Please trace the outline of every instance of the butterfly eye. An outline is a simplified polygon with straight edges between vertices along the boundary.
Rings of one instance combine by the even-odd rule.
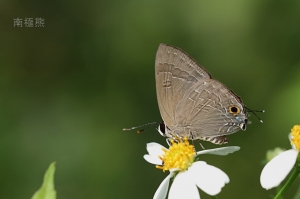
[[[240,112],[240,111],[239,107],[235,106],[236,105],[232,105],[230,106],[229,107],[229,113],[230,113],[234,115],[241,113]]]

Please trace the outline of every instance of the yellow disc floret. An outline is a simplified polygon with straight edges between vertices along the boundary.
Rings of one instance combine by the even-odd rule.
[[[291,130],[292,138],[291,140],[293,145],[294,145],[297,150],[300,150],[300,125],[294,125],[294,126]]]
[[[191,166],[194,161],[196,153],[195,154],[195,149],[193,145],[190,145],[187,138],[182,139],[184,140],[180,139],[175,140],[177,141],[171,140],[171,145],[169,149],[170,150],[164,149],[162,150],[166,153],[163,156],[159,157],[163,162],[163,166],[157,166],[155,167],[161,169],[164,171],[172,169],[178,169],[182,171],[186,170],[187,169]]]

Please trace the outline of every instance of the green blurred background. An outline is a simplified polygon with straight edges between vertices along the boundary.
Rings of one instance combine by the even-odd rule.
[[[161,137],[154,128],[137,135],[135,131],[122,132],[122,128],[161,120],[156,99],[154,68],[155,53],[160,42],[180,47],[187,52],[211,72],[213,76],[235,91],[250,109],[265,109],[266,113],[260,115],[264,121],[263,125],[253,116],[246,132],[241,131],[229,137],[231,145],[241,146],[241,151],[227,156],[203,156],[203,160],[220,168],[230,176],[230,182],[219,195],[219,199],[246,198],[264,198],[275,192],[262,189],[259,182],[260,173],[263,167],[261,162],[265,157],[266,150],[279,146],[289,148],[288,134],[293,125],[300,123],[300,55],[300,1],[266,0],[243,1],[237,0],[191,1],[167,1],[163,0],[141,1],[136,0],[120,1],[31,1],[1,0],[0,5],[0,39],[1,43],[0,54],[0,134],[0,198],[30,198],[39,187],[46,169],[52,161],[58,162],[54,181],[59,198],[152,198],[160,183],[167,175],[146,162],[143,157],[146,152],[146,143],[154,141],[165,145],[165,138]],[[29,17],[40,17],[45,19],[45,28],[13,28],[13,19]],[[286,194],[286,198],[292,198],[299,184],[299,179]],[[207,148],[218,147],[207,143],[202,143]],[[211,198],[201,191],[201,198]]]

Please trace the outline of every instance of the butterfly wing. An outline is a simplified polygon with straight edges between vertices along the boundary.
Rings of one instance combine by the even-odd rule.
[[[180,114],[176,109],[187,93],[186,92],[194,85],[198,82],[202,82],[211,78],[210,74],[202,67],[201,67],[187,54],[181,50],[177,48],[163,44],[160,44],[156,54],[155,67],[156,87],[158,103],[160,112],[164,122],[167,126],[171,128],[177,126],[176,115]]]
[[[175,119],[186,136],[192,135],[193,139],[198,139],[201,137],[211,137],[222,136],[234,133],[241,129],[241,125],[247,124],[247,114],[240,98],[220,82],[214,79],[210,79],[204,81],[198,82],[191,87],[190,88],[177,106]],[[230,109],[234,106],[234,112]]]
[[[156,56],[155,66],[157,98],[160,112],[164,122],[170,132],[169,136],[177,135],[186,136],[191,139],[214,138],[230,134],[246,127],[247,121],[247,114],[245,110],[241,99],[224,85],[211,77],[207,71],[185,52],[178,48],[162,44],[158,48]],[[238,112],[231,112],[230,106],[236,108]]]

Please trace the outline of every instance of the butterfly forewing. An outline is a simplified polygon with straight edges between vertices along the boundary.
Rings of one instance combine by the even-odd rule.
[[[177,122],[175,118],[176,113],[176,108],[188,89],[196,83],[205,79],[209,79],[210,75],[205,70],[198,66],[196,62],[185,53],[178,49],[164,44],[160,44],[156,56],[155,66],[156,80],[156,86],[158,102],[159,107],[161,115],[164,121],[167,126],[176,126]]]

